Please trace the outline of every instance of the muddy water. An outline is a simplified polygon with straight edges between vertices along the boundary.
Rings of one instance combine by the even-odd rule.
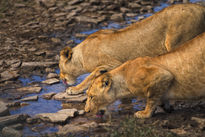
[[[56,92],[56,93],[64,91],[66,89],[65,85],[61,82],[57,84],[49,85],[50,86],[46,85],[40,83],[47,78],[38,76],[32,76],[29,78],[19,78],[19,82],[20,80],[22,84],[22,86],[27,86],[32,83],[36,83],[40,85],[42,87],[42,91],[38,94],[30,94],[24,97],[38,95],[39,97],[38,101],[33,101],[27,102],[30,104],[29,105],[11,110],[10,111],[11,114],[18,114],[25,113],[31,115],[29,116],[33,116],[40,113],[54,113],[61,109],[62,109],[62,103],[61,101],[51,100],[46,100],[42,98],[41,99],[41,95],[46,94],[44,93]],[[58,126],[57,126],[50,124],[46,124],[40,123],[42,124],[32,125],[28,125],[24,127],[23,131],[23,135],[26,136],[32,135],[33,136],[38,136],[41,134],[56,132],[58,131]],[[122,103],[122,101],[118,100],[109,106],[109,110],[113,112],[120,112],[123,110],[130,109],[130,107],[126,108],[127,105]],[[144,106],[144,102],[140,101],[135,98],[131,100],[131,107],[132,111],[136,111],[142,109]],[[102,27],[102,29],[110,29],[112,28],[117,29],[122,28],[127,26],[123,25],[114,22],[110,22],[106,27]],[[126,22],[128,26],[132,21],[130,20],[139,20],[139,16],[144,16],[145,18],[151,16],[152,14],[148,13],[150,14],[146,14],[137,16],[133,18],[126,18]],[[154,12],[157,12],[168,6],[170,6],[166,3],[161,3],[161,5],[154,8]],[[77,78],[77,80],[76,84],[79,84],[87,76],[90,74],[86,74]],[[82,34],[86,34],[89,35],[99,30],[95,29],[93,30],[81,32]],[[81,40],[83,39],[79,39],[74,36],[70,38],[77,44],[83,41]],[[196,2],[199,0],[189,0],[192,2]],[[59,73],[59,70],[56,70],[56,73]]]

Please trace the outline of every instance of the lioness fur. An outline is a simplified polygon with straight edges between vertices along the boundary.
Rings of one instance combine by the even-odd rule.
[[[157,105],[164,103],[169,103],[165,101],[172,100],[199,99],[205,97],[205,33],[204,33],[191,40],[187,42],[177,49],[169,53],[156,57],[139,57],[134,60],[128,61],[120,66],[108,72],[103,74],[95,79],[92,84],[89,88],[87,92],[88,98],[86,104],[85,111],[87,112],[91,111],[96,112],[111,103],[118,99],[130,97],[142,97],[146,99],[146,105],[145,110],[139,111],[135,113],[135,116],[139,118],[147,118],[151,117]]]
[[[150,56],[155,56],[163,54],[168,52],[177,47],[184,42],[193,38],[199,34],[205,31],[205,7],[195,4],[177,4],[169,7],[159,12],[148,18],[122,29],[118,30],[101,30],[89,36],[81,43],[72,49],[67,47],[61,51],[59,64],[60,70],[60,78],[64,80],[71,85],[75,83],[76,78],[80,75],[90,72],[92,72],[82,83],[74,87],[70,87],[65,91],[69,94],[75,94],[82,93],[90,84],[93,78],[100,75],[105,70],[110,70],[120,65],[126,61],[137,57]]]

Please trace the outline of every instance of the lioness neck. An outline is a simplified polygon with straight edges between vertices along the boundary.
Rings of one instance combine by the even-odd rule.
[[[71,60],[72,64],[75,64],[78,69],[78,75],[81,75],[87,73],[87,69],[86,71],[84,66],[83,68],[83,60],[82,51],[80,47],[82,46],[79,46],[83,44],[80,44],[80,45],[73,48],[72,50],[73,52]],[[77,70],[76,71],[77,73]]]
[[[116,89],[112,91],[115,91],[116,92],[115,95],[116,99],[120,99],[130,97],[134,96],[133,95],[129,90],[127,87],[125,76],[125,75],[124,71],[121,71],[121,70],[123,68],[119,67],[115,69],[110,71],[109,73],[110,73],[112,80],[112,88]],[[119,70],[120,69],[120,72]]]

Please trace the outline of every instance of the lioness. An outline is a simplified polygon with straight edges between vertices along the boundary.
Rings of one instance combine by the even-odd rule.
[[[83,90],[87,89],[90,84],[92,79],[104,72],[104,70],[110,70],[120,65],[126,61],[137,57],[144,56],[154,56],[169,52],[170,51],[186,41],[191,39],[201,33],[205,31],[205,7],[195,4],[180,4],[171,6],[161,11],[146,19],[119,30],[101,30],[89,36],[81,43],[72,49],[69,47],[67,47],[61,51],[60,56],[60,60],[59,64],[60,70],[60,78],[70,85],[74,84],[77,77],[85,73],[92,72],[83,82],[75,87],[70,87],[65,91],[69,94],[78,94],[83,92]]]
[[[182,45],[182,46],[171,52],[157,57],[139,57],[134,60],[128,61],[120,66],[110,71],[103,74],[95,79],[92,84],[89,88],[87,92],[88,97],[85,108],[86,112],[92,111],[93,112],[97,112],[109,104],[113,102],[117,99],[125,98],[130,97],[142,97],[147,99],[145,110],[136,112],[135,116],[139,118],[147,118],[151,117],[157,105],[164,103],[168,103],[167,100],[198,99],[205,97],[205,33],[204,33],[189,41]]]

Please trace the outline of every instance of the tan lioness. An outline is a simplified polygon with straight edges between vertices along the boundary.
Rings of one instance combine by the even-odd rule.
[[[104,72],[104,70],[110,70],[120,65],[126,61],[137,57],[148,56],[154,56],[169,52],[170,51],[186,41],[191,39],[201,33],[205,31],[205,7],[195,4],[180,4],[171,6],[161,11],[146,19],[131,25],[129,27],[118,30],[101,30],[89,36],[81,43],[72,49],[67,47],[61,51],[60,56],[60,60],[59,64],[60,70],[60,78],[70,85],[74,84],[77,77],[85,73],[92,72],[83,82],[75,87],[71,87],[66,90],[67,94],[75,94],[82,93],[90,84],[92,79]]]
[[[151,117],[157,105],[164,103],[164,101],[173,100],[196,99],[205,98],[205,33],[204,33],[189,41],[182,45],[182,46],[171,52],[157,57],[139,57],[134,60],[128,61],[120,66],[114,69],[109,72],[103,74],[95,79],[90,87],[87,92],[88,98],[86,104],[85,111],[87,112],[91,111],[95,113],[104,108],[104,107],[118,99],[130,97],[142,97],[146,99],[146,105],[145,110],[136,112],[135,116],[139,118],[147,118]]]

